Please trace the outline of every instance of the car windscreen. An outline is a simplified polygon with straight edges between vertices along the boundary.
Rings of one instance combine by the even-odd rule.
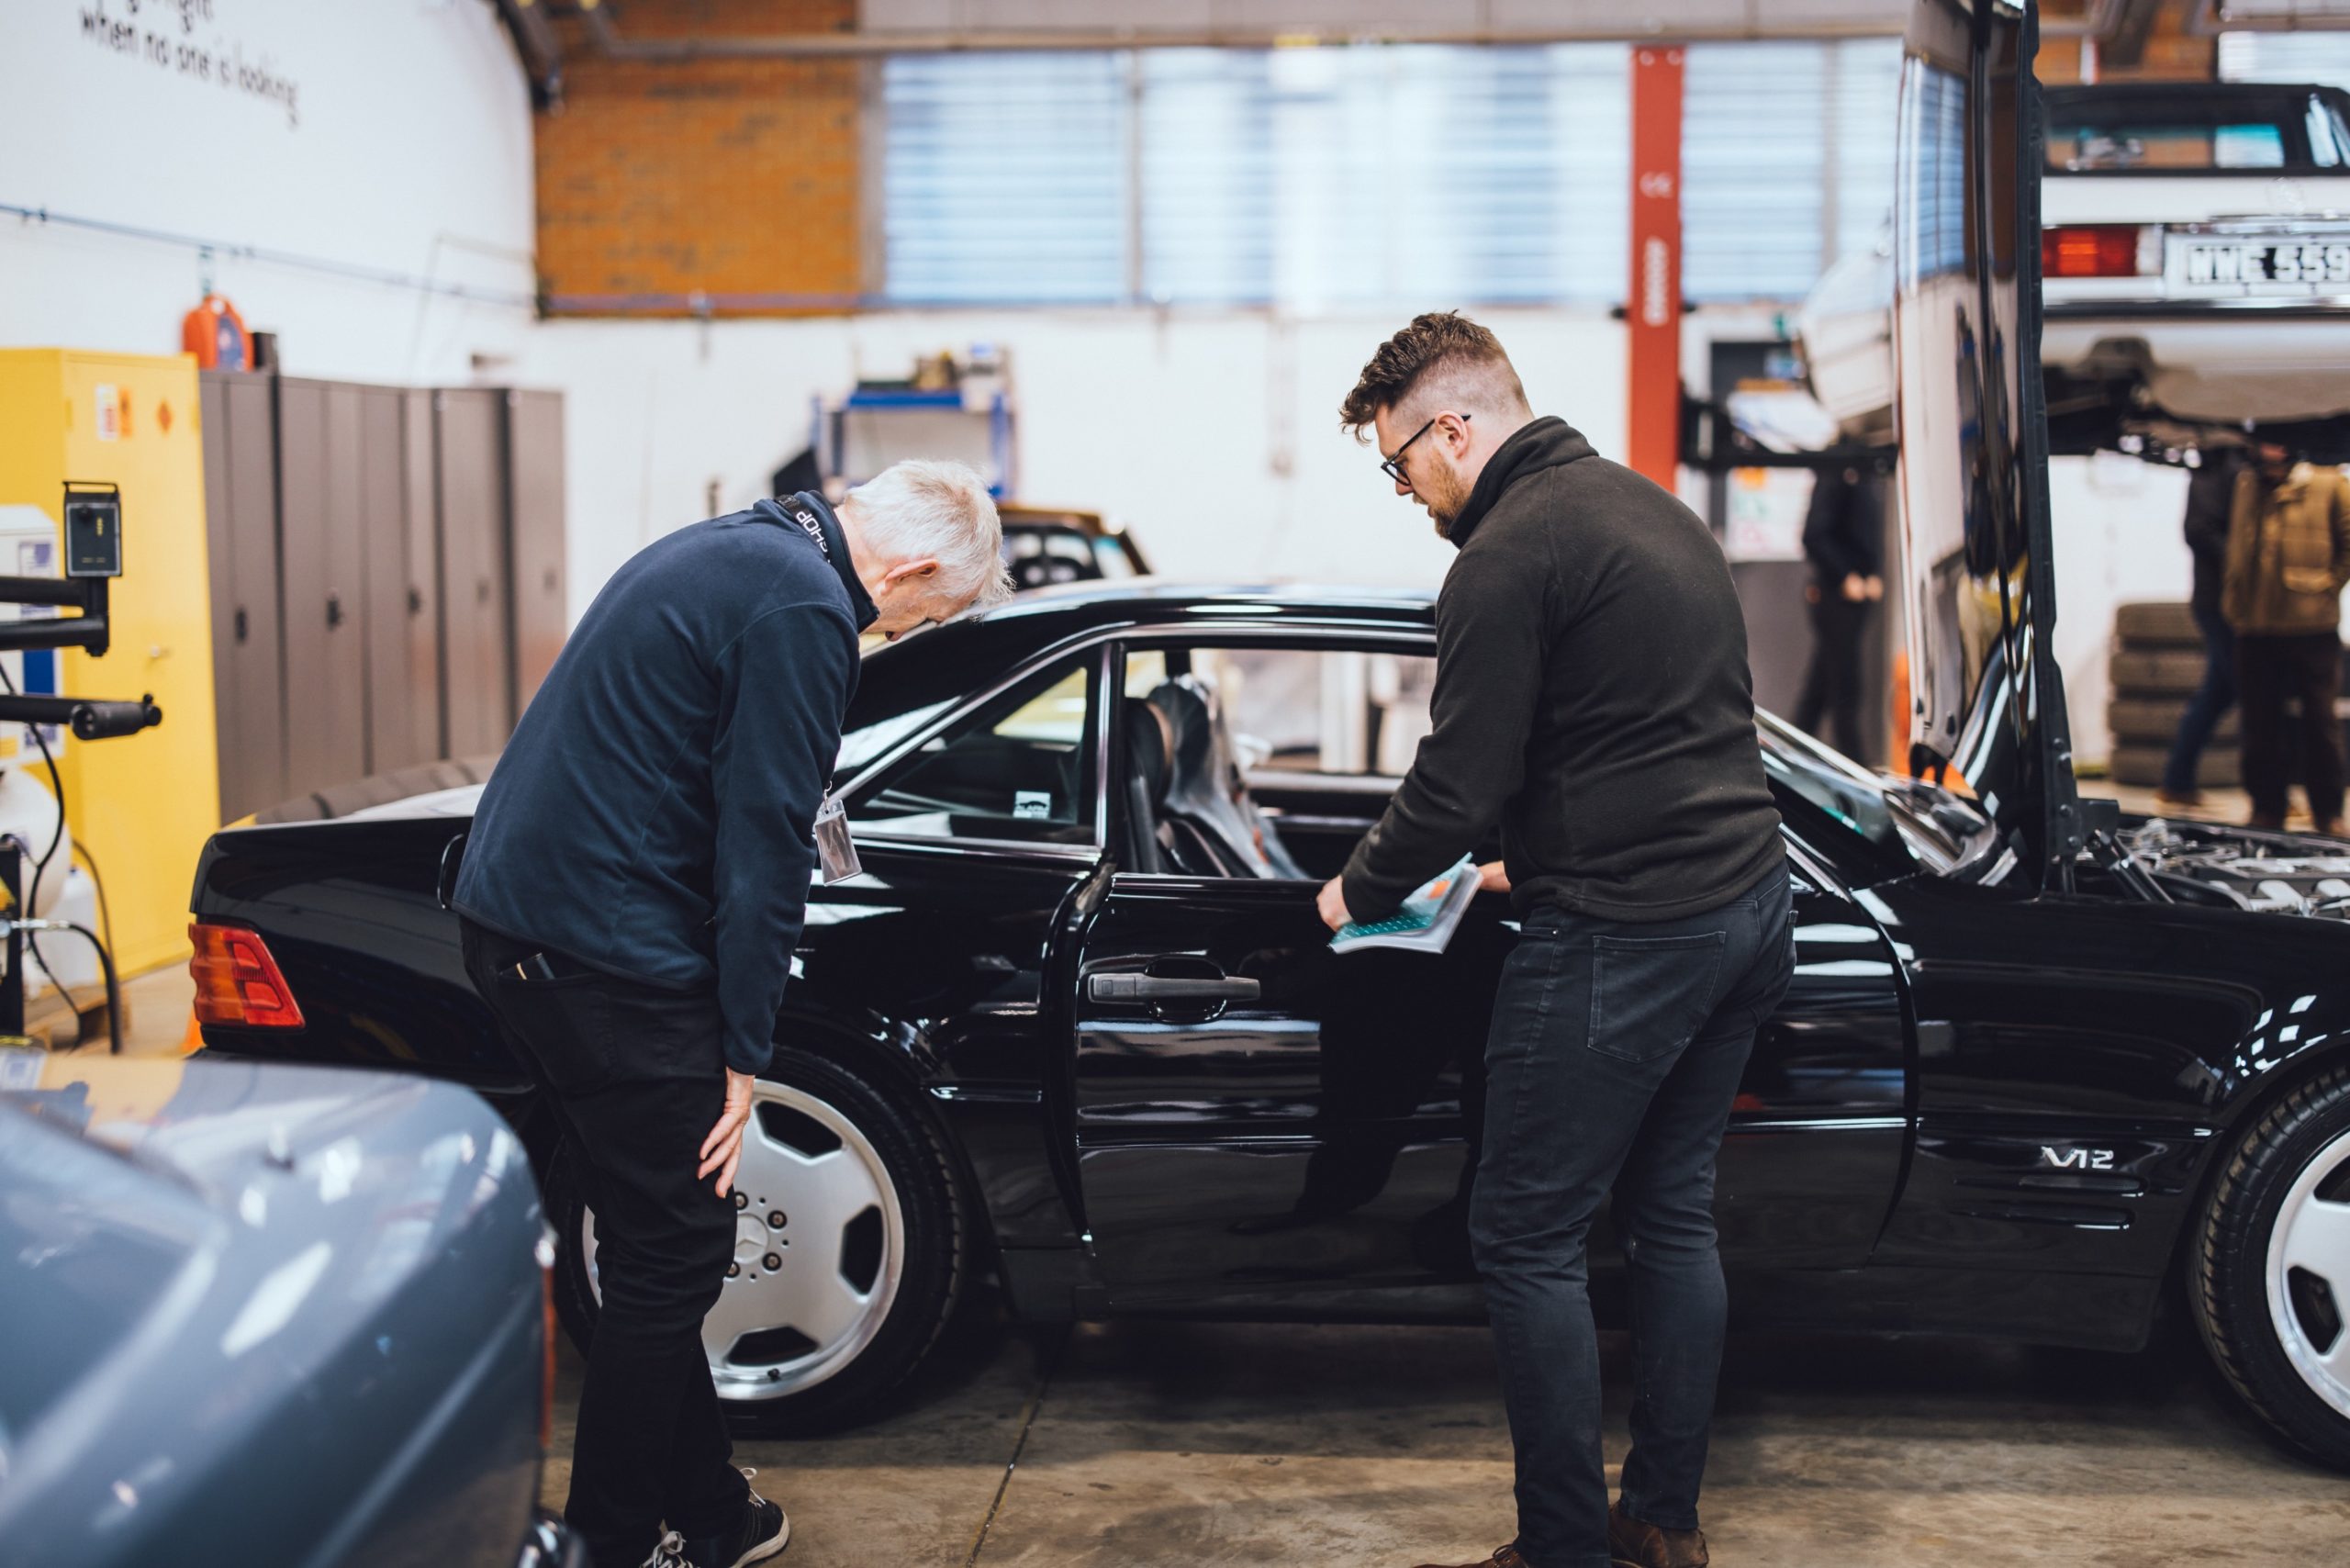
[[[1863,839],[1878,861],[1974,880],[1993,879],[2004,872],[1996,829],[1975,803],[1946,788],[1924,780],[1876,775],[1771,714],[1757,712],[1757,727],[1765,770],[1786,803],[1787,797]]]
[[[2046,161],[2051,173],[2350,172],[2350,133],[2345,133],[2341,94],[2293,87],[2266,94],[2172,94],[2157,96],[2135,93],[2051,92],[2047,101]]]

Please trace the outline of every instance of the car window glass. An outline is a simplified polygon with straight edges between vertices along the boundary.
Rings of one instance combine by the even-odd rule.
[[[1245,772],[1264,769],[1329,775],[1401,777],[1429,728],[1428,700],[1434,678],[1433,657],[1382,652],[1290,647],[1190,649],[1173,657],[1216,692],[1237,761]],[[1138,648],[1129,652],[1125,695],[1146,700],[1174,674],[1166,649]]]
[[[2313,165],[2323,168],[2338,167],[2343,161],[2343,148],[2338,139],[2339,120],[2323,98],[2313,96],[2309,100],[2307,131]]]
[[[1092,842],[1090,787],[1084,764],[1089,708],[1090,666],[1063,666],[1024,684],[897,763],[873,789],[860,792],[847,806],[852,825],[900,835],[1084,844]]]
[[[923,727],[949,706],[949,700],[943,700],[889,716],[845,732],[835,763],[836,779],[843,779],[856,773],[902,739]]]
[[[1092,540],[1095,560],[1100,577],[1110,579],[1127,578],[1137,575],[1120,541],[1114,538],[1102,537]]]
[[[2188,97],[2156,104],[2139,98],[2060,97],[2051,105],[2045,157],[2050,170],[2067,173],[2126,171],[2215,171],[2335,165],[2331,106],[2324,99],[2280,95],[2254,100],[2216,101]]]

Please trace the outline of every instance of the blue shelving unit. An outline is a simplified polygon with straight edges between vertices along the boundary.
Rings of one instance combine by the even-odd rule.
[[[987,476],[991,494],[1002,500],[1016,490],[1015,416],[1009,395],[998,391],[975,407],[958,390],[927,391],[860,388],[841,398],[811,398],[810,444],[824,475],[854,487],[896,461],[916,457],[953,458],[970,463]]]

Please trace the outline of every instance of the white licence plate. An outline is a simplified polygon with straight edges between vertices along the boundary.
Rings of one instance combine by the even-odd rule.
[[[2286,295],[2350,293],[2350,234],[2259,240],[2172,238],[2165,252],[2165,284],[2170,294],[2193,296]]]

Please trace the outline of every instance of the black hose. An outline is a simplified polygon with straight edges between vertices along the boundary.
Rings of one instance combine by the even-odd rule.
[[[95,934],[77,923],[62,922],[56,923],[88,941],[96,953],[103,970],[107,1009],[110,1055],[122,1054],[121,1005],[119,989],[113,961],[107,946]],[[62,993],[64,989],[60,983],[59,989]],[[28,932],[28,942],[32,934]]]
[[[63,840],[65,826],[64,803],[61,775],[39,723],[27,724],[47,767],[59,817],[50,845],[36,863],[28,889],[22,902],[21,918],[28,921],[35,917],[41,878]],[[95,935],[75,924],[69,927],[85,936],[98,951],[106,987],[110,1054],[121,1054],[121,1027],[118,988],[109,950]],[[41,954],[34,930],[25,930],[27,952],[76,1015],[78,1036],[79,1005]],[[0,666],[0,685],[12,696],[18,692],[5,666]]]
[[[77,839],[72,843],[71,850],[81,857],[88,868],[95,892],[106,948],[109,951],[113,944],[109,904],[99,866],[86,844]]]

